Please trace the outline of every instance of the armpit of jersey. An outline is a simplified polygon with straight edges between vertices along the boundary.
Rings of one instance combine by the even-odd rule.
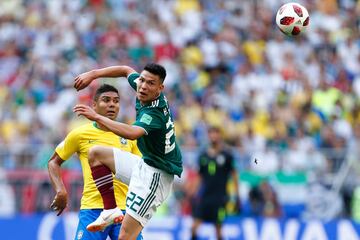
[[[134,72],[130,74],[127,78],[128,81],[131,87],[136,91],[137,89],[137,79],[139,78],[140,74],[136,72]]]

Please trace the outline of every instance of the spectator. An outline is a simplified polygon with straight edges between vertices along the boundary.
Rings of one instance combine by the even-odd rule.
[[[258,185],[252,188],[249,193],[250,206],[251,210],[251,215],[256,216],[260,216],[274,218],[281,217],[282,213],[279,201],[278,201],[276,193],[267,181],[263,181]]]
[[[16,205],[15,196],[13,190],[8,184],[6,178],[6,173],[1,167],[0,170],[0,216],[10,216],[14,214],[15,214],[15,203]]]

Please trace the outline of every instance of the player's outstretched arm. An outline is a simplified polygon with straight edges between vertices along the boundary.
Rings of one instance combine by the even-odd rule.
[[[67,192],[61,177],[61,166],[64,161],[64,160],[60,158],[58,154],[55,152],[52,156],[48,162],[48,172],[51,182],[52,185],[56,193],[55,197],[50,206],[53,211],[58,211],[57,216],[59,216],[67,206]]]
[[[237,208],[240,214],[241,208],[241,204],[239,188],[239,180],[238,176],[239,176],[237,171],[234,169],[231,173],[232,180],[234,184],[235,191],[236,197],[236,202]]]
[[[108,118],[96,113],[92,108],[86,105],[78,104],[73,109],[74,112],[78,114],[79,117],[80,115],[84,116],[90,120],[95,121],[99,124],[105,127],[110,131],[111,131],[117,135],[127,139],[133,140],[137,139],[146,134],[146,132],[143,128],[136,126],[126,124],[119,122],[114,121]]]
[[[81,74],[76,77],[74,81],[74,88],[78,91],[86,87],[94,80],[98,78],[109,77],[126,77],[135,71],[134,69],[128,66],[110,66],[112,67],[107,67],[105,68],[92,70]]]

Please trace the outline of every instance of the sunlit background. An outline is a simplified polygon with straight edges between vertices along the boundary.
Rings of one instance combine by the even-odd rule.
[[[225,239],[304,239],[319,240],[336,239],[351,240],[360,239],[360,150],[360,0],[299,0],[310,12],[310,25],[305,34],[295,38],[287,38],[275,27],[275,14],[281,4],[288,1],[266,0],[15,0],[0,0],[0,219],[1,239],[74,239],[82,187],[81,167],[76,156],[65,163],[63,176],[69,195],[69,205],[64,217],[57,217],[48,209],[54,195],[47,173],[47,162],[57,145],[70,130],[87,121],[72,114],[72,107],[79,102],[90,104],[93,91],[101,82],[113,83],[121,93],[121,107],[118,120],[130,123],[135,119],[134,95],[125,79],[117,81],[105,79],[78,93],[72,87],[74,77],[82,72],[101,67],[123,64],[131,66],[140,71],[147,62],[155,61],[165,66],[167,70],[165,93],[170,103],[176,124],[176,135],[182,150],[185,169],[181,179],[177,179],[173,193],[144,230],[145,239],[189,239],[190,235],[192,200],[196,191],[192,186],[197,177],[197,155],[207,144],[207,126],[219,126],[226,141],[233,151],[240,180],[241,211],[237,211],[230,199],[227,208],[229,217],[223,229]],[[206,223],[199,230],[200,239],[214,239],[214,228]]]

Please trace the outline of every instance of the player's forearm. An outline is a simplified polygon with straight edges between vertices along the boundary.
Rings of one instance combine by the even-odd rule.
[[[130,67],[126,66],[112,66],[110,67],[109,67],[98,69],[92,71],[95,77],[95,78],[112,77],[114,78],[119,77],[126,77],[131,73],[135,71]]]
[[[137,139],[143,135],[144,134],[143,130],[142,130],[138,127],[114,121],[106,117],[99,115],[98,114],[98,118],[96,120],[97,123],[102,125],[115,134],[127,139],[133,140]]]
[[[66,189],[62,180],[61,175],[61,166],[58,164],[54,158],[51,158],[48,163],[48,169],[49,177],[51,181],[51,183],[56,193],[62,192],[66,192]]]
[[[240,197],[239,186],[239,182],[238,175],[237,171],[233,171],[232,174],[233,181],[235,189],[235,191],[238,197],[239,195]]]

